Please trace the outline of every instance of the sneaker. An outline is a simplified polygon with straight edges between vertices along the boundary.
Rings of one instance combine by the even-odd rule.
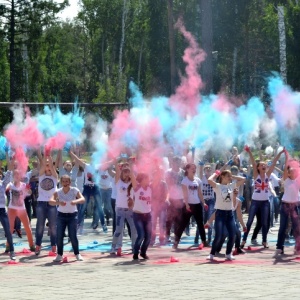
[[[12,260],[16,260],[16,256],[14,252],[12,252],[14,251],[10,252],[10,259]]]
[[[30,251],[33,252],[37,251],[36,250],[36,247],[33,245],[30,246]]]
[[[103,228],[103,232],[106,233],[108,232],[107,226],[105,224],[101,227]]]
[[[92,226],[93,230],[96,230],[98,228],[98,224]]]
[[[275,252],[272,257],[275,258],[284,253],[283,252],[281,249],[276,249]]]
[[[52,261],[55,262],[61,262],[62,258],[62,256],[58,254],[54,260]]]
[[[133,256],[133,260],[138,260],[138,254],[134,254]]]
[[[82,258],[81,254],[77,254],[76,256],[76,260],[79,261],[83,261],[83,256]]]
[[[213,261],[214,259],[214,255],[213,254],[209,254],[207,258],[205,259],[208,260]]]
[[[122,256],[122,248],[118,248],[117,252],[117,256]]]
[[[36,246],[35,249],[35,254],[38,255],[39,255],[41,250],[41,246]]]
[[[252,239],[251,242],[252,245],[258,245],[257,239]]]
[[[225,260],[231,261],[236,259],[235,258],[232,254],[231,252],[230,254],[226,254],[225,256]]]
[[[140,256],[146,260],[149,259],[149,255],[148,257],[147,254],[140,254]]]

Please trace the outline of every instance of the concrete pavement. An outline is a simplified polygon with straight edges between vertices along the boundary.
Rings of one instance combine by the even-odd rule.
[[[132,261],[132,255],[125,251],[130,249],[129,239],[125,238],[124,255],[120,257],[109,255],[112,226],[107,234],[89,229],[90,220],[86,221],[85,228],[85,234],[79,237],[80,247],[84,262],[77,262],[66,239],[65,254],[68,258],[69,263],[52,263],[53,257],[48,257],[49,247],[49,239],[45,230],[43,245],[44,249],[38,257],[33,253],[22,253],[23,249],[28,247],[26,236],[20,239],[14,235],[14,243],[16,244],[17,264],[13,265],[8,264],[9,256],[3,253],[5,240],[2,227],[0,231],[0,260],[1,284],[0,299],[81,299],[190,299],[194,298],[209,299],[282,299],[297,299],[300,291],[299,282],[300,277],[299,273],[300,259],[293,255],[293,243],[287,246],[283,257],[276,260],[272,258],[276,243],[278,226],[273,229],[274,234],[269,234],[270,249],[264,249],[260,246],[253,246],[245,254],[236,256],[236,260],[232,262],[224,261],[224,255],[217,257],[215,262],[206,261],[210,248],[200,250],[193,246],[194,234],[195,229],[191,229],[191,237],[184,236],[178,250],[172,250],[171,245],[161,247],[157,246],[149,249],[148,253],[150,260]],[[179,262],[170,262],[171,257]]]

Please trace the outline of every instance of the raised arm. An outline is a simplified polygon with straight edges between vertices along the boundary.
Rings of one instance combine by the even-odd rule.
[[[48,157],[48,161],[52,176],[56,178],[58,181],[58,175],[55,167],[53,163],[53,159],[51,155]]]
[[[257,165],[255,161],[254,157],[250,148],[251,147],[245,146],[244,150],[245,148],[245,150],[249,155],[253,170],[253,177],[256,178],[258,176]]]
[[[283,181],[285,181],[288,177],[288,156],[286,152],[285,153],[285,165],[283,173]]]
[[[69,152],[71,159],[75,161],[75,164],[79,164],[77,165],[80,166],[84,169],[86,167],[86,163],[77,156],[74,154],[75,153],[71,151]]]
[[[271,166],[269,167],[267,172],[266,173],[268,177],[269,177],[274,170],[275,167],[277,162],[279,159],[281,155],[281,154],[286,153],[286,151],[284,147],[283,150],[279,152],[273,160]]]
[[[216,179],[220,174],[221,172],[219,170],[215,170],[217,171],[211,175],[208,179],[208,183],[214,188],[216,187]]]
[[[232,175],[232,177],[235,181],[236,179],[236,188],[237,188],[245,183],[246,179],[245,177],[241,176],[236,176]]]
[[[130,175],[132,186],[134,190],[136,189],[138,184],[136,180],[136,179],[133,169],[133,163],[131,160],[129,164],[130,168]]]

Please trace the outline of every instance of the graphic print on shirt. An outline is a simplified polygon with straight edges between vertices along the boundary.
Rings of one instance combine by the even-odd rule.
[[[144,197],[144,193],[142,190],[139,194],[139,200],[144,201],[146,201],[147,204],[150,204],[151,200],[150,196],[146,197],[145,195]]]
[[[85,184],[93,184],[94,183],[93,179],[93,175],[89,172],[87,174],[87,181],[89,181]]]
[[[198,186],[196,185],[190,185],[189,184],[188,189],[194,193],[198,188]]]
[[[48,191],[52,190],[55,187],[54,182],[51,178],[45,178],[40,182],[40,186],[43,190]]]
[[[23,195],[23,191],[21,190],[22,191],[15,190],[11,190],[11,196],[12,206],[19,207],[23,206],[23,203],[21,199],[22,199]]]
[[[258,193],[268,193],[268,189],[269,187],[268,182],[268,178],[265,178],[265,179],[263,182],[261,178],[257,178],[255,181],[254,186],[255,191],[253,192]]]
[[[221,189],[221,193],[223,200],[223,202],[231,202],[231,194],[232,190],[225,186],[224,188],[222,185]]]
[[[202,191],[204,198],[212,197],[213,195],[213,189],[211,185],[207,183],[203,183],[203,189]]]

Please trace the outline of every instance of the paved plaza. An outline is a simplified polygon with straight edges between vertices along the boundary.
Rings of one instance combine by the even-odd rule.
[[[124,254],[120,257],[110,255],[111,229],[110,225],[108,234],[90,229],[91,220],[86,221],[84,235],[79,237],[80,247],[84,262],[77,262],[71,250],[71,246],[66,237],[65,254],[69,262],[61,263],[55,263],[51,261],[55,258],[49,256],[49,239],[45,230],[43,251],[38,257],[33,253],[24,253],[28,246],[25,234],[22,239],[14,235],[14,242],[16,246],[17,264],[8,264],[9,256],[4,253],[5,238],[2,227],[0,231],[0,247],[1,288],[0,299],[128,299],[257,299],[294,299],[299,298],[300,288],[300,257],[293,256],[293,245],[292,241],[285,249],[285,255],[276,260],[272,258],[277,237],[278,225],[272,229],[273,233],[269,235],[270,249],[264,249],[260,246],[251,246],[251,250],[246,250],[246,254],[236,256],[236,260],[231,262],[224,260],[224,246],[222,250],[223,255],[216,257],[216,262],[210,262],[205,259],[209,253],[209,249],[205,248],[201,250],[193,246],[195,229],[192,228],[190,237],[184,235],[178,250],[174,251],[170,245],[161,247],[157,246],[150,248],[148,252],[150,260],[133,261],[132,256],[129,252],[130,245],[128,238],[124,238]],[[257,241],[261,242],[261,236]],[[33,229],[35,223],[33,219]]]

